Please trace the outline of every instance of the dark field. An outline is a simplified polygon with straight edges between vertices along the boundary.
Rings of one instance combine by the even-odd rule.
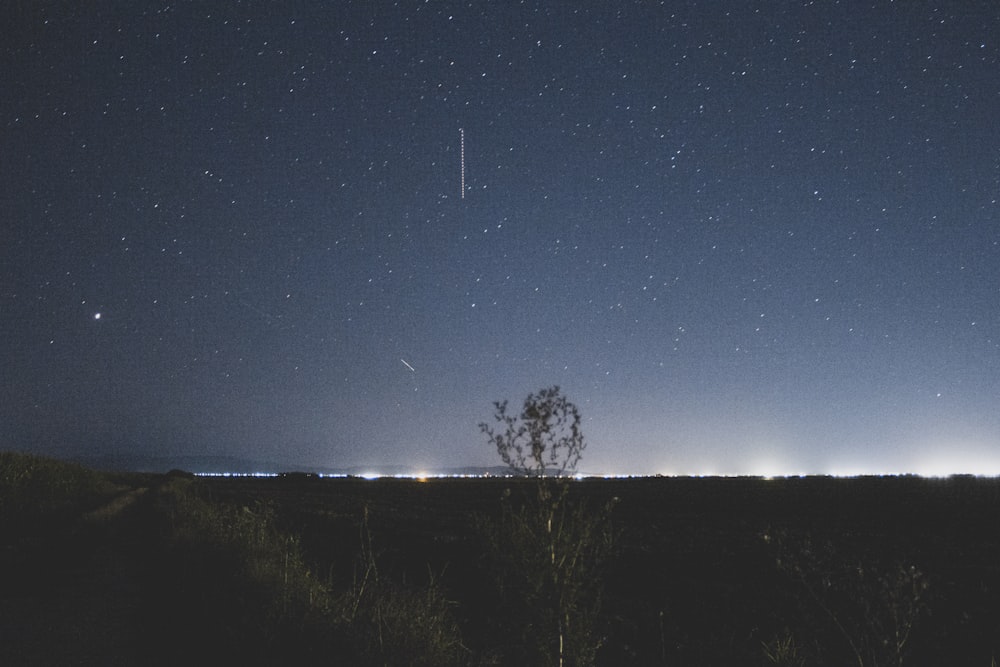
[[[616,554],[606,568],[603,612],[607,641],[600,654],[602,664],[767,664],[761,645],[790,633],[813,663],[843,664],[851,653],[840,633],[792,575],[776,566],[779,550],[764,534],[784,533],[785,552],[811,549],[809,579],[831,579],[831,588],[861,565],[887,577],[897,568],[915,566],[927,577],[926,610],[915,621],[906,657],[909,665],[984,664],[1000,653],[1000,481],[980,479],[861,478],[857,479],[652,478],[623,480],[587,480],[573,483],[572,493],[595,507],[617,496],[613,518],[618,534]],[[213,479],[203,481],[217,499],[245,503],[265,498],[275,503],[288,529],[301,533],[306,552],[320,565],[352,562],[358,547],[358,523],[364,507],[369,507],[371,531],[383,562],[400,576],[416,582],[434,571],[455,605],[468,646],[499,641],[489,635],[490,581],[471,525],[475,514],[496,515],[503,490],[530,482],[502,479],[409,481],[405,480]],[[847,597],[834,612],[846,623],[872,627],[894,613],[892,602],[876,581],[867,586],[849,581]]]
[[[324,479],[295,475],[278,478],[192,478],[178,477],[118,477],[115,489],[26,523],[7,518],[0,605],[0,664],[57,664],[74,655],[78,664],[216,664],[221,661],[266,664],[285,657],[293,664],[437,664],[423,641],[434,632],[455,664],[510,664],[510,619],[499,618],[499,600],[481,527],[500,516],[501,496],[531,497],[532,481],[505,479],[374,480]],[[613,498],[614,551],[602,568],[603,602],[596,626],[603,640],[596,659],[601,665],[653,665],[884,664],[989,666],[1000,651],[1000,481],[969,478],[652,479],[573,481],[569,501],[597,509]],[[381,586],[374,616],[364,616],[361,592],[376,576]],[[372,635],[365,622],[396,631]],[[103,508],[108,516],[98,522],[92,511]],[[415,638],[398,628],[411,621]]]

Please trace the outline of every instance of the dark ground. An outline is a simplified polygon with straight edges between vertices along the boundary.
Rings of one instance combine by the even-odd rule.
[[[140,524],[145,519],[139,507],[147,490],[141,487],[125,492],[106,504],[71,521],[55,520],[42,531],[21,534],[3,544],[0,606],[0,665],[126,665],[145,664],[149,648],[142,614],[151,597],[154,578],[144,543],[145,531]]]
[[[596,508],[615,497],[616,552],[606,568],[601,665],[763,665],[763,646],[791,636],[807,664],[848,664],[853,657],[846,635],[872,642],[892,635],[891,620],[907,612],[909,589],[895,585],[899,572],[921,572],[920,604],[905,648],[907,665],[990,665],[1000,647],[1000,481],[959,477],[941,481],[912,478],[700,479],[661,478],[575,482],[571,494]],[[170,630],[184,628],[182,607],[157,605],[168,594],[162,573],[171,567],[158,547],[157,511],[141,486],[90,513],[5,542],[0,583],[0,664],[169,664],[183,653],[158,648],[180,639]],[[465,644],[474,653],[502,646],[503,638],[492,635],[495,596],[475,518],[497,516],[505,489],[517,494],[530,482],[502,479],[408,481],[288,477],[282,478],[205,478],[195,481],[200,495],[214,503],[271,504],[282,530],[299,535],[305,559],[316,574],[336,586],[352,576],[358,560],[363,510],[382,573],[417,586],[433,577],[453,602]]]

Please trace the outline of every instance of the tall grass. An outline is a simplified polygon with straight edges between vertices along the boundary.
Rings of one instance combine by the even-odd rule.
[[[177,659],[196,646],[207,646],[208,654],[201,653],[208,660],[238,661],[247,664],[264,664],[287,656],[306,663],[303,653],[315,646],[316,629],[322,627],[329,601],[328,590],[304,565],[297,537],[284,534],[276,528],[274,509],[270,505],[238,506],[210,502],[199,495],[196,480],[173,475],[154,493],[153,506],[160,523],[163,604],[158,621],[170,630]]]
[[[334,599],[335,622],[345,629],[364,665],[406,665],[431,667],[469,664],[469,652],[462,644],[459,629],[451,613],[452,604],[431,575],[428,586],[419,588],[401,586],[380,574],[375,555],[366,506],[361,523],[361,549],[352,585]]]
[[[464,658],[460,638],[446,599],[436,583],[419,589],[400,586],[378,572],[365,514],[362,524],[364,544],[352,584],[344,591],[335,590],[331,582],[318,579],[306,564],[299,537],[279,530],[276,506],[264,502],[246,507],[208,501],[200,496],[197,480],[174,477],[158,491],[155,503],[163,522],[161,528],[168,544],[169,595],[176,612],[167,615],[189,614],[180,630],[192,644],[214,643],[213,659],[246,664],[274,664],[291,661],[299,665],[337,663],[360,665],[459,665]]]

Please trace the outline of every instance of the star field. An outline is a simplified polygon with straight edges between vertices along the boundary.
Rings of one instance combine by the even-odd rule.
[[[2,11],[11,36],[3,47],[0,288],[0,447],[51,454],[225,454],[306,465],[471,465],[496,463],[475,425],[492,415],[491,404],[556,384],[580,407],[589,444],[583,470],[652,473],[1000,472],[1000,42],[1000,11],[992,2],[719,2],[471,3],[115,4],[12,3]]]

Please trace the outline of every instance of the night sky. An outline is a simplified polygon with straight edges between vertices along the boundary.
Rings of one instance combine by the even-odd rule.
[[[430,2],[4,3],[0,116],[0,448],[54,455],[227,455],[316,466],[446,466],[498,464],[476,424],[492,418],[492,403],[558,384],[582,412],[588,444],[580,469],[587,472],[714,473],[1000,472],[1000,8],[995,1]]]

